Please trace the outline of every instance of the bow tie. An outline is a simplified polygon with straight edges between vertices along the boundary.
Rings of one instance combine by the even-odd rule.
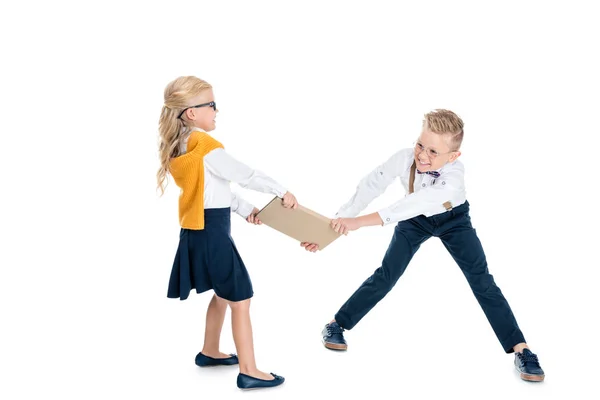
[[[428,174],[434,177],[434,178],[438,178],[440,175],[440,173],[436,171],[430,171],[422,172],[417,169],[417,173],[420,174]]]

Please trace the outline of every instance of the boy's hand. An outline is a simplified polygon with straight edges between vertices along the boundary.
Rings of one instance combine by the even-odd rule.
[[[301,244],[300,245],[306,249],[306,250],[311,252],[315,252],[317,251],[319,247],[318,244],[306,242],[301,242]]]
[[[334,231],[341,234],[347,235],[349,231],[353,231],[358,229],[362,226],[358,222],[357,218],[338,218],[331,221],[331,226]]]
[[[292,194],[288,191],[289,192],[286,192],[282,199],[283,207],[288,208],[296,209],[298,205],[298,203],[294,195]]]
[[[261,225],[262,223],[256,215],[259,211],[259,210],[255,207],[251,213],[246,219],[248,223],[252,223],[257,225]]]

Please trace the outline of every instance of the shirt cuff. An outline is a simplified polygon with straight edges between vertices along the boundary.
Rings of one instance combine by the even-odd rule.
[[[273,189],[273,194],[281,198],[289,191],[284,188],[285,187],[279,186],[275,186]]]
[[[245,202],[240,201],[238,208],[235,212],[239,215],[245,219],[246,218],[250,215],[255,207],[251,204],[250,203],[243,201]]]
[[[388,209],[385,209],[378,211],[378,213],[380,217],[383,222],[383,226],[396,222],[393,217],[393,212]]]

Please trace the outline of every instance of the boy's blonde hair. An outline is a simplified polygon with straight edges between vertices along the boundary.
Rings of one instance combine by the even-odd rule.
[[[425,114],[423,122],[423,128],[427,128],[432,132],[440,134],[447,135],[449,139],[448,143],[453,151],[459,150],[463,140],[464,132],[463,130],[464,124],[461,118],[453,112],[445,109],[437,109]]]
[[[181,111],[187,107],[191,99],[197,96],[203,91],[213,87],[205,81],[194,76],[182,76],[169,83],[164,90],[164,102],[159,121],[159,152],[160,166],[157,173],[157,187],[164,195],[165,182],[169,168],[169,164],[171,159],[178,156],[181,142],[189,130],[182,119],[177,118]]]

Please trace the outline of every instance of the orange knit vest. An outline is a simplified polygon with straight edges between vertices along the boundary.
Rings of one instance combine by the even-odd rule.
[[[205,155],[217,148],[223,148],[223,145],[205,132],[194,131],[190,135],[187,145],[187,152],[181,156],[171,159],[169,171],[178,187],[182,188],[179,200],[179,220],[182,228],[196,230],[200,230],[204,229],[204,167],[203,160]]]

